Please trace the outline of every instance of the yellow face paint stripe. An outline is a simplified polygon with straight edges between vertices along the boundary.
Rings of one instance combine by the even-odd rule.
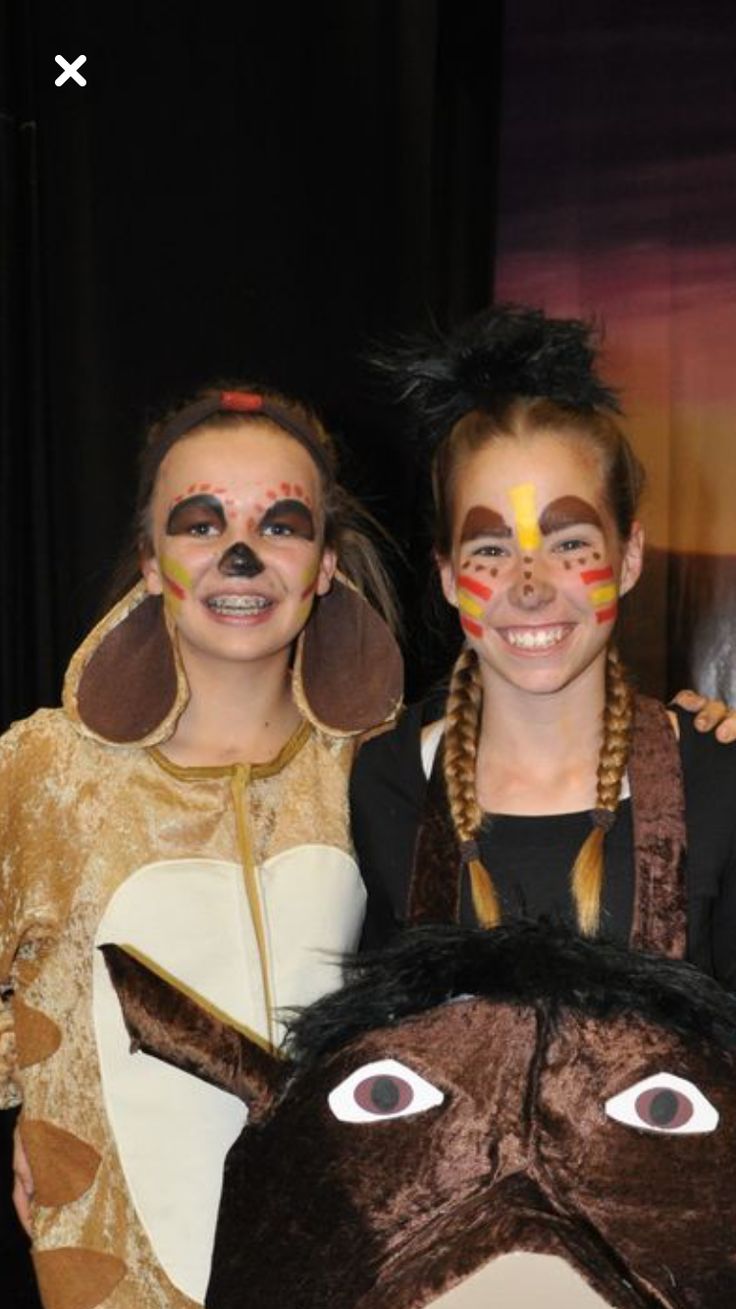
[[[482,616],[485,608],[484,604],[463,590],[459,590],[457,594],[458,607],[461,612],[474,618],[478,618]]]
[[[536,498],[535,489],[533,483],[524,483],[512,488],[509,493],[514,512],[517,535],[520,547],[525,551],[538,549],[541,544],[541,535],[537,519]]]
[[[191,574],[187,568],[176,560],[164,554],[161,560],[162,569],[166,577],[177,583],[188,591],[191,588],[192,580]]]
[[[596,606],[608,603],[616,599],[618,591],[616,583],[608,583],[608,584],[593,588],[590,593],[592,603]]]

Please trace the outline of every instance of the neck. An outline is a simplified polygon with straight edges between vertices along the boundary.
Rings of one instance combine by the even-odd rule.
[[[491,811],[527,814],[565,812],[591,807],[595,804],[597,771],[602,739],[603,714],[605,706],[605,651],[600,658],[567,686],[552,693],[531,694],[509,685],[481,664],[483,695],[478,751],[477,782],[479,800],[483,808]]]
[[[292,697],[288,649],[264,660],[245,663],[238,661],[210,660],[189,649],[181,649],[181,655],[190,690],[190,699],[163,751],[168,758],[179,764],[199,766],[227,764],[236,762],[261,763],[273,759],[296,729],[301,718]]]

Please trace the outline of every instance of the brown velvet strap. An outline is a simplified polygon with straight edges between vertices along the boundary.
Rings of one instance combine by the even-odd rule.
[[[459,922],[462,866],[459,847],[452,823],[446,793],[442,762],[445,747],[442,739],[437,750],[427,788],[424,809],[416,840],[408,896],[407,921],[412,924]]]
[[[660,703],[646,697],[636,696],[632,742],[628,766],[632,797],[635,874],[635,899],[630,943],[633,948],[647,950],[677,958],[685,958],[687,946],[686,854],[685,798],[679,747],[666,710]]]
[[[634,845],[635,887],[630,945],[635,948],[677,957],[685,957],[687,920],[685,870],[686,840],[684,790],[678,745],[666,711],[661,704],[645,697],[636,697],[629,772],[631,786]],[[462,864],[449,810],[444,783],[441,742],[429,780],[422,819],[417,835],[408,896],[407,920],[410,924],[459,921]]]

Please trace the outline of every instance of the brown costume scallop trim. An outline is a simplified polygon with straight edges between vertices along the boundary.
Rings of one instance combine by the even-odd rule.
[[[13,1001],[13,1014],[18,1068],[25,1068],[43,1061],[53,1055],[60,1046],[62,1037],[60,1028],[42,1012],[26,1004],[16,995]]]
[[[298,640],[293,676],[294,698],[300,710],[313,725],[331,735],[346,736],[362,734],[390,722],[400,707],[403,690],[403,663],[399,647],[389,627],[361,593],[346,578],[336,575],[328,594],[317,599],[311,615]]]
[[[631,749],[628,766],[631,789],[636,878],[634,910],[630,943],[636,949],[657,951],[675,958],[685,958],[687,946],[686,832],[684,784],[678,743],[666,710],[660,703],[647,697],[636,696]]]
[[[148,594],[144,582],[138,583],[90,633],[72,659],[64,682],[64,709],[85,735],[112,745],[156,746],[171,736],[190,693],[162,598]],[[335,578],[330,593],[318,599],[297,644],[293,684],[296,705],[311,724],[327,734],[341,737],[366,733],[392,721],[402,700],[403,670],[399,647],[387,624],[347,579]]]
[[[631,788],[634,843],[635,887],[630,945],[634,948],[678,957],[685,957],[687,924],[685,867],[686,845],[684,788],[678,745],[665,708],[647,697],[636,696],[629,770]],[[441,742],[435,758],[417,838],[407,901],[407,922],[412,923],[459,922],[462,861],[449,810],[444,783]]]
[[[22,1116],[19,1124],[21,1137],[28,1157],[34,1182],[35,1202],[41,1205],[56,1207],[71,1203],[85,1193],[93,1183],[100,1164],[100,1156],[97,1150],[74,1135],[43,1120]]]
[[[91,1249],[71,1247],[63,1247],[55,1249],[31,1251],[44,1309],[93,1309],[104,1302],[125,1275],[127,1270],[125,1264],[117,1258]]]

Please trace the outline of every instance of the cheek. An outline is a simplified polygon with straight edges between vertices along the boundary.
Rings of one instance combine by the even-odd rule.
[[[587,602],[593,610],[598,623],[606,623],[615,619],[617,613],[618,597],[618,583],[613,567],[602,558],[591,567],[586,563],[577,570],[578,580],[585,593]]]

